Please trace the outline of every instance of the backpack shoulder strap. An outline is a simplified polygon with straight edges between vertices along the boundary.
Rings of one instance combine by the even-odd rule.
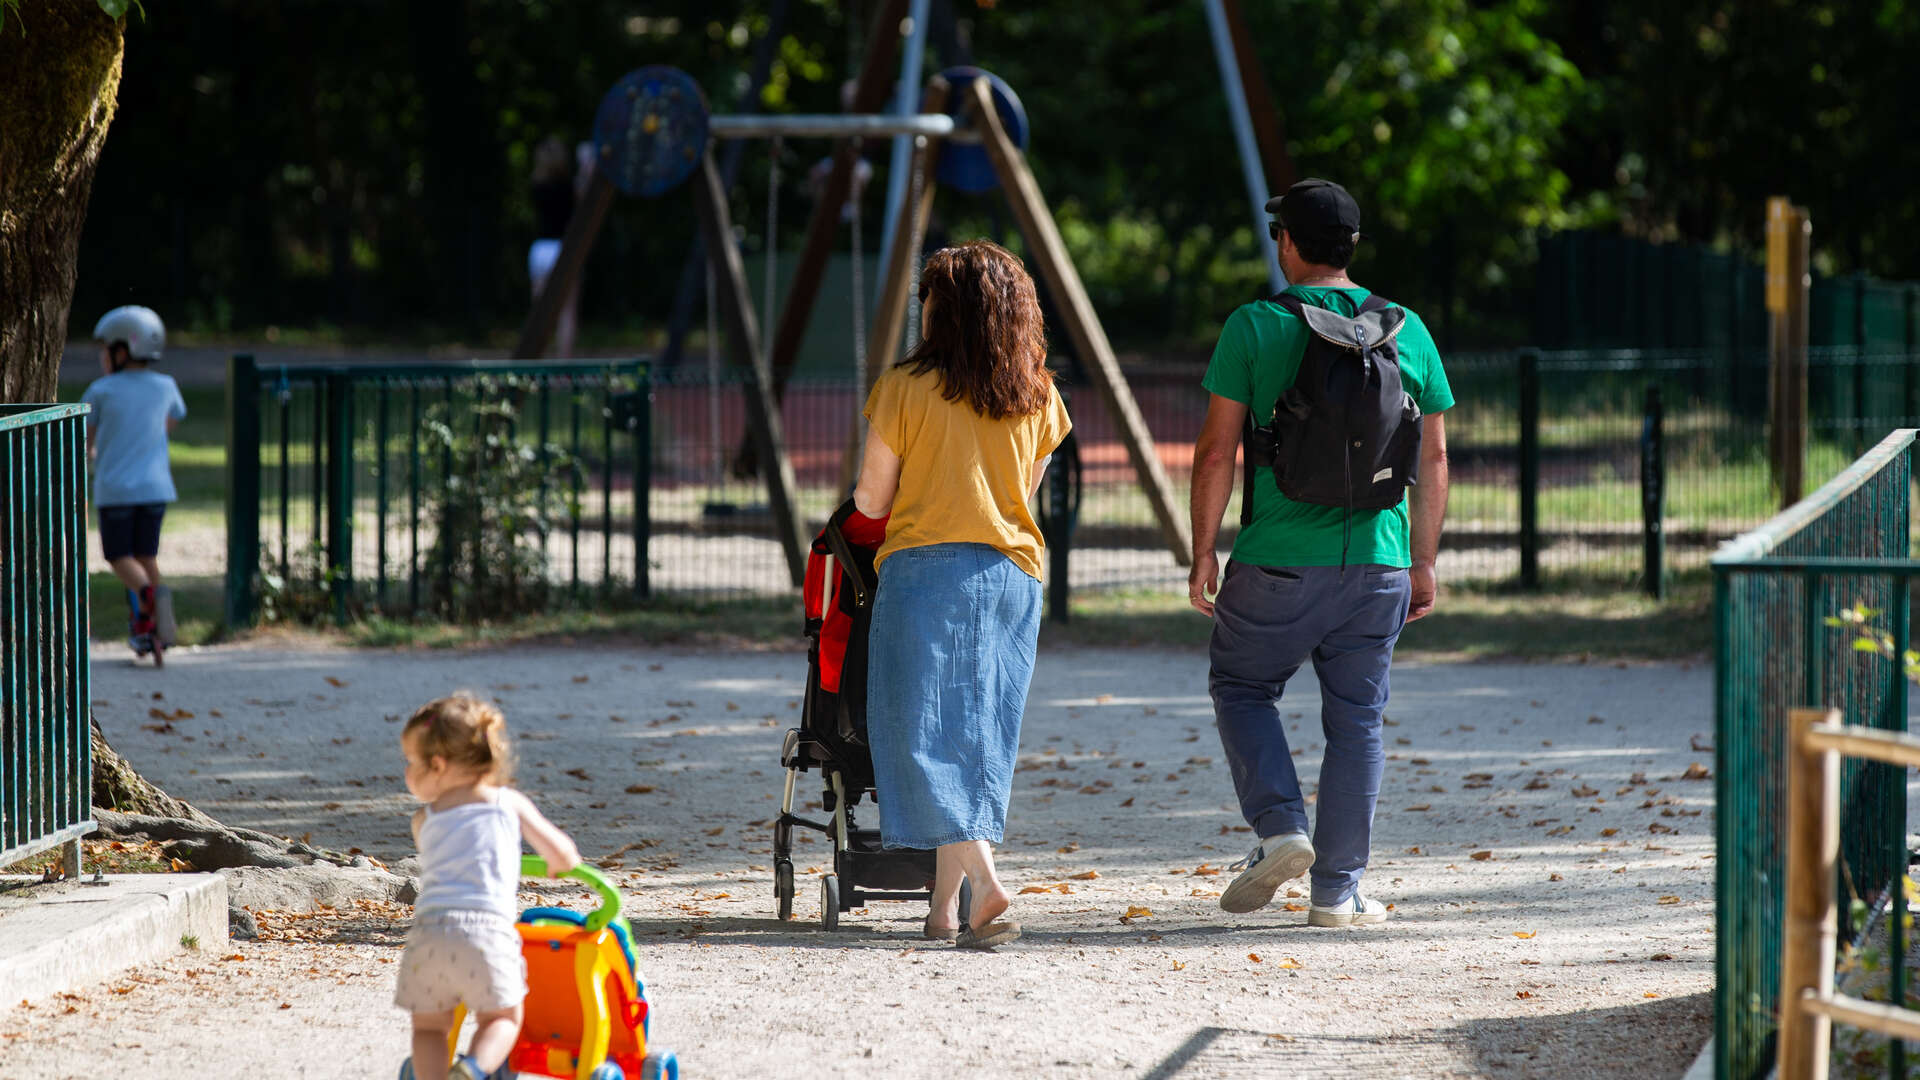
[[[1270,302],[1274,303],[1297,317],[1302,317],[1303,301],[1285,290],[1271,297]]]
[[[1356,315],[1385,310],[1390,306],[1391,302],[1376,293],[1371,293],[1359,306]]]

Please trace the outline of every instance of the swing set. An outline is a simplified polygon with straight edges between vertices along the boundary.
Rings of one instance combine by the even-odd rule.
[[[834,231],[862,139],[898,136],[911,138],[908,199],[887,252],[882,285],[868,321],[861,275],[861,213],[852,210],[854,357],[858,386],[842,473],[843,486],[850,486],[863,432],[859,406],[880,372],[897,359],[904,340],[910,341],[922,243],[939,181],[969,192],[1002,188],[1027,245],[1029,263],[1053,298],[1073,348],[1102,394],[1172,554],[1183,567],[1190,560],[1190,533],[1140,411],[1025,158],[1026,122],[1018,100],[1002,80],[976,68],[953,68],[928,80],[918,114],[714,115],[696,81],[675,67],[649,66],[628,73],[602,98],[593,127],[597,166],[563,240],[560,254],[523,330],[515,357],[531,359],[543,355],[565,298],[582,269],[615,193],[652,199],[689,184],[707,258],[709,423],[718,431],[721,326],[731,364],[747,373],[744,387],[751,458],[765,479],[769,505],[793,586],[803,582],[811,537],[795,506],[796,481],[781,422],[778,396],[818,287],[817,261]],[[761,329],[774,323],[774,245],[767,244],[763,313],[753,311],[742,254],[734,241],[726,187],[711,150],[716,139],[770,139],[769,236],[777,223],[778,162],[786,139],[822,137],[842,140],[824,196],[814,207],[807,248],[770,348]],[[715,473],[725,468],[716,439]]]

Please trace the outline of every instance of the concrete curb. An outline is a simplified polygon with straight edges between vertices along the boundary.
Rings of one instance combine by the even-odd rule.
[[[129,967],[169,956],[183,949],[183,938],[194,937],[200,950],[220,950],[228,941],[227,882],[217,874],[132,874],[107,877],[102,884],[64,882],[0,894],[0,1006],[7,1006],[99,981]],[[10,884],[30,879],[0,879]]]

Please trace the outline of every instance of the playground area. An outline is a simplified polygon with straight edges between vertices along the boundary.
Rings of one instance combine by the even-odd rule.
[[[162,678],[104,644],[94,654],[94,710],[109,737],[157,782],[223,820],[406,866],[408,800],[398,780],[397,720],[426,697],[466,687],[498,699],[518,737],[519,781],[624,890],[654,1011],[654,1035],[695,1076],[784,1074],[799,1060],[820,1074],[935,1078],[963,1068],[988,1074],[1166,1078],[1317,1073],[1335,1076],[1680,1076],[1708,1036],[1713,963],[1713,805],[1707,670],[1695,664],[1467,665],[1409,662],[1397,668],[1369,891],[1395,908],[1383,927],[1312,930],[1288,893],[1252,916],[1227,916],[1214,899],[1251,840],[1234,809],[1197,650],[1043,650],[1024,729],[1002,864],[1026,937],[987,956],[920,939],[921,907],[879,901],[821,930],[818,879],[826,845],[802,832],[795,920],[776,921],[769,863],[781,733],[795,723],[806,658],[797,652],[699,653],[672,649],[538,646],[499,651],[288,649],[263,643],[177,651]],[[289,1069],[310,1078],[384,1076],[398,1060],[407,1018],[389,1003],[407,910],[373,905],[314,916],[261,915],[262,939],[177,958],[0,1015],[8,1075],[78,1076],[103,1059],[156,1078],[201,1076],[208,1060],[237,1074]],[[1316,691],[1302,679],[1283,702],[1307,781],[1318,772]],[[530,884],[522,900],[584,905],[577,886]]]

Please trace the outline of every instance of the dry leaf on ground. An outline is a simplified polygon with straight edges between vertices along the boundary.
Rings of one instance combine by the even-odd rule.
[[[1290,957],[1283,959],[1276,964],[1276,967],[1284,969],[1298,969],[1303,966],[1295,959]]]
[[[1522,939],[1531,939],[1536,936],[1537,931],[1516,931],[1512,933],[1514,937]]]
[[[1083,872],[1075,874],[1069,876],[1071,880],[1094,880],[1100,877],[1098,870],[1088,870]]]
[[[1492,850],[1482,850],[1471,853],[1470,858],[1476,861],[1487,861],[1493,858]]]

